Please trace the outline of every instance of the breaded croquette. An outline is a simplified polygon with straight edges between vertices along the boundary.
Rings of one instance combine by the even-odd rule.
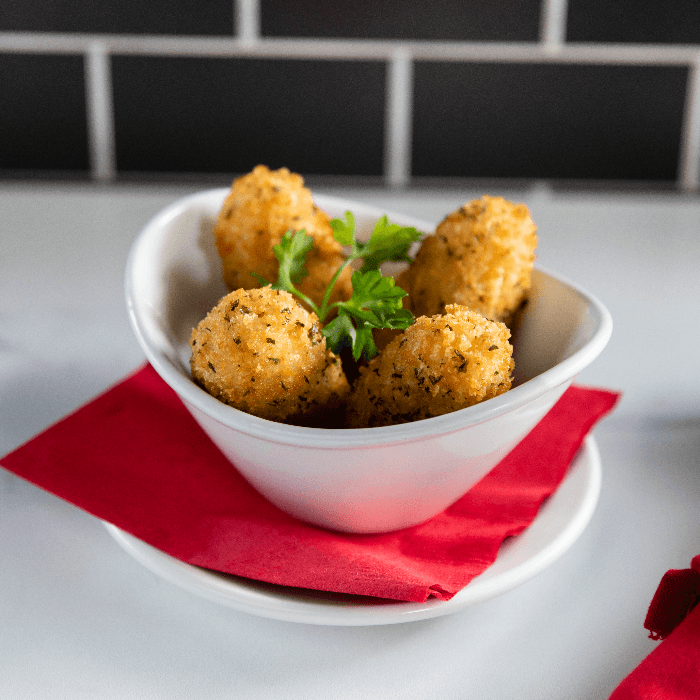
[[[416,316],[442,314],[448,304],[462,304],[490,319],[509,324],[518,308],[524,300],[529,289],[537,242],[536,228],[525,205],[511,203],[501,197],[485,196],[478,200],[474,200],[447,216],[438,226],[434,235],[425,238],[414,260],[409,267],[397,277],[396,283],[410,294],[403,306],[411,309]]]
[[[256,416],[280,422],[305,424],[322,409],[328,411],[339,406],[349,387],[339,358],[327,348],[316,315],[303,308],[290,293],[265,288],[250,290],[239,289],[226,295],[191,334],[191,373],[196,382],[221,401]]]
[[[463,306],[447,305],[446,314],[419,318],[361,370],[360,378],[354,384],[349,398],[348,413],[349,426],[355,428],[386,426],[434,417],[467,407],[504,393],[511,387],[513,363],[509,329],[502,323],[492,321]]]
[[[256,273],[269,282],[276,282],[279,264],[273,250],[287,230],[304,230],[316,240],[305,265],[309,273],[296,287],[320,307],[326,288],[344,259],[341,245],[335,240],[328,215],[315,206],[309,189],[304,186],[303,177],[284,168],[273,171],[263,165],[258,165],[249,173],[235,180],[219,214],[214,230],[217,248],[223,264],[223,278],[229,290],[259,288],[261,283],[250,273]],[[345,300],[352,295],[351,270],[347,269],[335,285],[332,301]]]

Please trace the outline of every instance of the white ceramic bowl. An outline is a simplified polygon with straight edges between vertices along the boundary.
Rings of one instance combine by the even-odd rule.
[[[191,330],[226,293],[211,229],[228,189],[217,189],[192,195],[169,206],[145,227],[132,246],[126,269],[125,292],[131,323],[147,358],[162,378],[173,388],[198,423],[229,460],[259,492],[287,513],[315,525],[348,532],[387,532],[420,523],[448,507],[491,470],[544,416],[583,368],[590,364],[606,346],[613,327],[609,313],[599,301],[577,286],[539,268],[535,270],[530,299],[513,339],[516,370],[514,387],[505,394],[454,413],[404,425],[362,429],[320,429],[279,424],[241,412],[216,400],[192,382],[189,370],[189,337]],[[331,216],[342,216],[348,208],[355,214],[359,232],[368,233],[379,216],[387,212],[392,222],[431,232],[435,225],[357,203],[318,195],[314,201]]]

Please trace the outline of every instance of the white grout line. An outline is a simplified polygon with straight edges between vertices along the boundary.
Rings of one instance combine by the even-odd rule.
[[[568,0],[542,0],[540,7],[541,12],[540,23],[540,40],[545,50],[552,52],[556,52],[565,44],[566,38],[566,29],[568,6]]]
[[[109,54],[105,45],[99,41],[92,41],[85,54],[86,91],[89,153],[92,179],[107,181],[114,179],[116,173],[115,142],[113,116],[111,69]]]
[[[679,162],[678,182],[683,189],[689,191],[697,190],[700,186],[700,53],[693,65],[689,68],[681,143]]]
[[[93,41],[102,41],[111,54],[128,54],[218,57],[309,58],[336,60],[390,60],[397,50],[403,49],[410,52],[415,60],[494,62],[544,62],[590,64],[670,65],[691,65],[697,57],[699,45],[620,44],[567,43],[554,53],[539,42],[438,42],[426,41],[315,39],[278,39],[266,38],[253,41],[236,38],[221,38],[177,36],[84,34],[50,34],[11,32],[0,32],[0,51],[43,53],[84,53]],[[244,4],[253,0],[240,0]]]
[[[236,37],[245,44],[254,44],[260,37],[260,13],[259,0],[234,0],[234,8],[236,28]]]
[[[401,187],[409,183],[411,176],[413,86],[413,62],[409,52],[399,48],[395,53],[388,65],[385,128],[384,172],[387,185]]]

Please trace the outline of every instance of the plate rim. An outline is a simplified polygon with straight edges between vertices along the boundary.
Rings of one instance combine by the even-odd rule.
[[[104,526],[115,541],[130,555],[148,570],[175,585],[205,599],[245,613],[282,621],[321,625],[360,626],[395,624],[431,618],[453,613],[504,594],[531,579],[556,561],[572,546],[588,525],[598,503],[602,480],[602,467],[599,450],[593,435],[587,435],[566,476],[556,491],[542,506],[530,526],[503,545],[494,563],[448,601],[430,598],[424,603],[378,600],[365,597],[298,589],[236,577],[234,581],[228,576],[183,562],[128,533],[112,523],[102,520]],[[518,564],[499,572],[512,549],[517,553],[530,536],[558,517],[563,526],[554,536],[528,558]],[[576,507],[564,517],[556,509],[570,497],[575,497]]]

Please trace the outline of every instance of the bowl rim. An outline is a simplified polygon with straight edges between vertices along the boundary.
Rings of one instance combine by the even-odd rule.
[[[141,230],[133,242],[126,263],[124,278],[124,292],[128,315],[135,335],[150,364],[183,401],[220,424],[238,432],[271,442],[316,449],[348,449],[400,443],[405,444],[455,432],[491,420],[541,398],[544,394],[570,382],[603,351],[612,333],[612,318],[607,308],[595,296],[579,285],[537,264],[535,269],[573,290],[587,302],[596,325],[591,339],[564,361],[504,393],[487,401],[444,415],[404,424],[380,427],[327,429],[284,424],[255,416],[220,402],[183,374],[164,354],[157,350],[149,339],[148,326],[141,318],[142,310],[134,294],[136,261],[146,241],[167,223],[187,210],[193,203],[227,193],[230,188],[216,188],[193,193],[175,201],[156,214]],[[361,207],[364,212],[376,212],[431,232],[435,230],[435,224],[357,201],[314,193],[314,201],[321,204],[325,202],[343,206],[350,209]]]

